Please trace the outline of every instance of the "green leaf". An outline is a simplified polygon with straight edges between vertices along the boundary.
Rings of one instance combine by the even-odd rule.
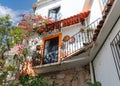
[[[100,82],[96,82],[95,81],[94,86],[101,86],[101,83]]]
[[[17,60],[15,59],[18,59],[18,55],[16,53],[13,58],[13,59]]]
[[[27,48],[24,48],[23,51],[23,55],[25,56],[29,54],[29,52]]]
[[[4,43],[1,47],[2,50],[5,50],[5,45]]]
[[[87,82],[87,86],[93,86],[93,83],[91,82]]]
[[[0,58],[0,63],[3,64],[5,63],[5,61],[1,59]]]
[[[7,67],[7,71],[14,71],[15,70],[15,66],[10,65]]]

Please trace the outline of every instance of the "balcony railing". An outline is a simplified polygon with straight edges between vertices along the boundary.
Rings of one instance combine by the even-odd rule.
[[[68,57],[76,53],[77,52],[78,52],[84,47],[87,45],[91,44],[93,41],[93,35],[96,28],[99,23],[100,19],[99,17],[98,19],[93,22],[87,26],[83,29],[82,29],[77,33],[69,38],[69,40],[65,41],[63,41],[61,45],[57,46],[58,47],[57,50],[58,50],[57,52],[55,51],[45,55],[47,55],[47,57],[45,59],[45,61],[49,63],[54,63],[54,62],[63,60]],[[42,60],[41,58],[40,64],[44,64],[43,59],[44,59],[44,55],[42,55]],[[44,52],[43,47],[42,45],[41,53],[42,52]],[[56,57],[53,56],[57,55],[56,56]],[[32,65],[35,66],[37,65]],[[56,59],[57,57],[57,61]],[[44,63],[46,64],[48,63]]]
[[[78,53],[81,49],[82,48],[87,45],[88,45],[93,42],[93,37],[94,31],[97,27],[98,23],[99,25],[100,18],[99,18],[87,26],[83,29],[82,29],[77,33],[69,38],[70,39],[64,42],[64,40],[60,46],[60,60],[62,60],[76,53],[77,51]]]

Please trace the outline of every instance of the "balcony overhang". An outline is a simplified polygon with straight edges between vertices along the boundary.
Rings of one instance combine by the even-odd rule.
[[[87,59],[90,57],[87,56],[85,57],[84,57],[76,59],[70,60],[59,62],[49,64],[37,66],[33,68],[36,73],[38,74],[45,73],[58,71],[63,70],[69,69],[74,67],[86,65],[88,63]]]
[[[62,61],[61,61],[54,63],[42,65],[37,66],[33,67],[34,70],[37,74],[46,73],[58,71],[64,70],[77,67],[82,66],[84,66],[88,64],[90,60],[89,53],[93,44],[92,42],[90,45],[86,46],[83,48],[78,52],[74,54],[69,57],[68,57]]]

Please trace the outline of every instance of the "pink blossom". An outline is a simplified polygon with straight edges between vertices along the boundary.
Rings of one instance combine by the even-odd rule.
[[[19,51],[20,51],[24,49],[24,45],[19,45],[17,46],[18,50]]]
[[[12,53],[15,54],[19,54],[21,50],[23,50],[25,48],[24,45],[15,45],[11,50]]]
[[[25,16],[25,14],[20,15],[24,18]]]

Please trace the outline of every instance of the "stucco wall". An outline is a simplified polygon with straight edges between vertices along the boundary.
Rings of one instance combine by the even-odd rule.
[[[94,64],[95,74],[96,80],[101,82],[102,84],[102,86],[120,86],[120,81],[118,77],[117,72],[114,61],[111,49],[110,44],[111,43],[113,39],[116,35],[120,29],[120,18],[119,20],[115,26],[111,33],[108,37],[102,48],[98,54],[97,54],[96,58],[93,63]]]
[[[90,14],[90,23],[91,23],[102,16],[102,14],[100,6],[99,0],[93,0],[93,1]]]
[[[32,56],[33,50],[34,52],[36,49],[37,44],[38,45],[42,45],[42,39],[47,36],[51,36],[57,34],[62,33],[62,39],[67,35],[71,37],[72,36],[78,32],[80,31],[80,30],[83,26],[83,24],[82,26],[80,22],[79,24],[77,24],[66,27],[61,28],[61,32],[60,33],[58,29],[57,31],[57,29],[52,31],[51,33],[49,32],[43,33],[40,35],[39,35],[36,33],[35,33],[30,37],[29,42],[30,50]],[[31,56],[27,58],[30,58],[28,59],[33,58]]]
[[[62,38],[64,38],[64,36],[69,35],[70,37],[74,35],[78,32],[79,32],[82,27],[83,29],[83,24],[82,26],[80,22],[79,24],[72,25],[67,27],[62,28]]]
[[[60,85],[58,86],[86,86],[86,83],[90,81],[90,79],[89,66],[79,67],[79,66],[75,68],[74,68],[61,71],[59,71],[43,74],[43,75],[49,82],[53,82],[54,81]]]
[[[84,4],[85,0],[75,0],[77,1],[71,0],[57,0],[59,1],[55,0],[58,2],[54,3],[54,1],[52,4],[52,2],[41,7],[38,7],[35,12],[35,14],[41,14],[43,16],[48,16],[48,12],[50,8],[51,9],[55,7],[61,6],[60,12],[61,14],[61,19],[66,18],[72,16],[81,12]]]

